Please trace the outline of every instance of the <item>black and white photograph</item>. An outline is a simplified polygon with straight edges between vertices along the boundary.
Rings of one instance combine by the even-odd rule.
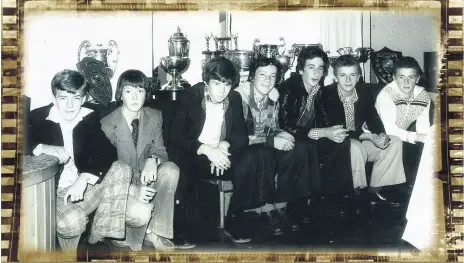
[[[34,253],[62,253],[70,261],[90,261],[114,253],[168,254],[197,253],[336,253],[355,252],[397,257],[409,252],[437,259],[446,251],[442,240],[445,232],[442,182],[436,176],[442,165],[441,148],[439,74],[443,57],[439,8],[417,9],[312,9],[289,11],[206,10],[202,11],[67,11],[25,10],[23,30],[23,174],[21,194],[21,217],[18,258],[29,261]]]

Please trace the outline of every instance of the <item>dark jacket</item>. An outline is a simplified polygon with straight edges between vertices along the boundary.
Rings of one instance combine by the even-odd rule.
[[[300,138],[307,138],[310,129],[320,127],[323,123],[319,123],[320,115],[320,101],[322,86],[316,94],[312,106],[312,110],[314,111],[313,118],[309,121],[308,125],[302,126],[298,124],[299,121],[305,109],[306,103],[309,95],[304,86],[302,76],[298,74],[292,76],[281,84],[279,91],[280,93],[279,102],[281,106],[279,113],[279,122],[280,128]]]
[[[195,155],[201,144],[198,140],[201,133],[205,122],[206,114],[204,107],[204,100],[205,84],[201,82],[180,94],[180,106],[173,121],[170,140],[173,145],[180,148],[183,152]],[[248,135],[245,121],[243,116],[242,101],[239,93],[235,92],[230,92],[228,96],[229,105],[225,112],[225,129],[224,140],[230,143],[230,147],[229,151],[232,153],[243,147],[248,145]]]
[[[364,132],[362,128],[363,124],[366,122],[369,130],[373,133],[377,134],[381,133],[385,133],[384,127],[375,107],[375,100],[370,89],[362,84],[358,84],[355,88],[357,93],[358,99],[354,104],[355,108],[355,131],[349,131],[349,138],[359,139],[359,136]],[[324,87],[322,91],[321,100],[322,109],[321,114],[324,127],[330,127],[336,125],[341,125],[346,126],[345,114],[343,104],[338,94],[337,83]]]
[[[117,160],[117,154],[116,149],[107,138],[101,128],[99,120],[99,114],[94,111],[83,118],[76,126],[73,131],[73,141],[74,161],[79,173],[89,173],[100,178],[97,182],[100,182],[109,170],[113,162]],[[62,132],[59,124],[49,120],[46,120],[53,105],[54,104],[35,109],[29,113],[26,135],[26,154],[31,155],[33,150],[40,144],[59,146],[64,146]],[[55,182],[59,183],[59,177]]]

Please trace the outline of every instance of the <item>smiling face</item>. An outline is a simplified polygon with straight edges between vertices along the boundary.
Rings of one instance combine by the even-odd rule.
[[[208,92],[211,97],[212,101],[215,103],[220,103],[225,100],[229,93],[232,85],[215,79],[211,79],[208,84]]]
[[[145,89],[139,86],[135,86],[127,85],[122,89],[121,99],[123,103],[123,107],[132,112],[138,112],[143,106],[145,102],[146,97],[146,93]]]
[[[339,89],[340,88],[343,92],[348,93],[350,93],[355,87],[358,81],[359,81],[360,75],[358,71],[358,67],[356,66],[343,66],[338,68],[337,68],[336,72],[337,72],[335,77],[336,77],[338,84],[337,84]]]
[[[253,84],[254,82],[254,87],[259,94],[263,96],[268,94],[275,85],[277,73],[277,67],[273,65],[267,65],[269,66],[259,67],[256,69]]]
[[[324,74],[324,63],[321,57],[314,57],[316,58],[306,60],[303,70],[299,70],[300,75],[302,75],[303,81],[306,85],[313,87],[317,85],[323,76]]]
[[[415,69],[413,68],[397,68],[396,73],[393,77],[398,86],[400,91],[406,96],[410,96],[414,91],[415,86],[418,82],[419,81],[419,77]]]
[[[65,91],[61,90],[56,90],[56,93],[53,99],[53,104],[57,107],[59,115],[66,121],[70,121],[74,120],[80,111],[81,107],[84,102],[84,95],[82,90],[78,90],[75,94]]]

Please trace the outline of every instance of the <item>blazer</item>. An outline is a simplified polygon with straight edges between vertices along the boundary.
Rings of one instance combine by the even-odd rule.
[[[364,132],[362,128],[363,124],[366,122],[369,130],[376,134],[385,133],[384,127],[375,107],[375,96],[372,95],[372,91],[363,84],[358,83],[355,88],[357,93],[358,99],[354,104],[355,108],[355,131],[349,131],[349,138],[359,139],[359,136]],[[323,123],[325,127],[330,127],[334,125],[341,125],[346,126],[345,114],[343,104],[339,97],[337,87],[337,83],[335,83],[323,88],[321,98],[322,112],[321,110]]]
[[[73,130],[73,142],[74,160],[79,173],[89,173],[98,177],[100,182],[106,174],[117,157],[116,149],[106,137],[104,133],[101,129],[99,114],[94,111],[83,118],[76,126]],[[64,146],[63,135],[59,124],[46,119],[49,115],[50,110],[54,104],[35,109],[29,113],[25,138],[26,138],[25,146],[26,154],[31,155],[33,150],[40,144],[44,144],[56,146]],[[59,175],[56,182],[59,183]]]
[[[181,149],[184,153],[195,154],[201,145],[198,139],[201,133],[206,119],[205,102],[205,84],[200,82],[180,94],[180,106],[173,121],[170,140],[170,143]],[[242,101],[239,93],[231,91],[228,96],[228,106],[226,107],[224,119],[225,127],[223,125],[223,132],[222,136],[230,145],[229,151],[232,153],[247,145],[248,145],[248,134],[243,114]]]
[[[137,145],[134,145],[131,132],[127,123],[122,113],[122,106],[121,106],[101,120],[102,128],[107,137],[116,148],[117,150],[117,159],[126,163],[136,172],[143,170],[146,159],[151,156],[155,156],[160,159],[161,163],[167,161],[168,157],[163,139],[162,126],[163,121],[161,112],[157,110],[146,107],[141,108],[139,127],[139,132]]]
[[[303,80],[301,75],[295,74],[281,84],[280,91],[279,89],[280,95],[279,102],[281,106],[279,112],[279,122],[280,128],[292,134],[297,137],[303,138],[307,138],[309,131],[313,128],[322,127],[322,123],[319,123],[320,117],[320,100],[321,92],[324,87],[320,87],[319,91],[316,94],[312,105],[312,109],[314,112],[314,116],[310,121],[308,125],[304,126],[299,125],[298,123],[305,110],[307,100],[309,95],[304,86]]]

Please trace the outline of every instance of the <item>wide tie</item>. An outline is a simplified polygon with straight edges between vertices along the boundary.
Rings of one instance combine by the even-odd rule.
[[[131,123],[132,129],[133,127],[132,131],[132,135],[133,141],[135,146],[137,146],[138,137],[139,125],[139,121],[138,119],[134,119]]]

